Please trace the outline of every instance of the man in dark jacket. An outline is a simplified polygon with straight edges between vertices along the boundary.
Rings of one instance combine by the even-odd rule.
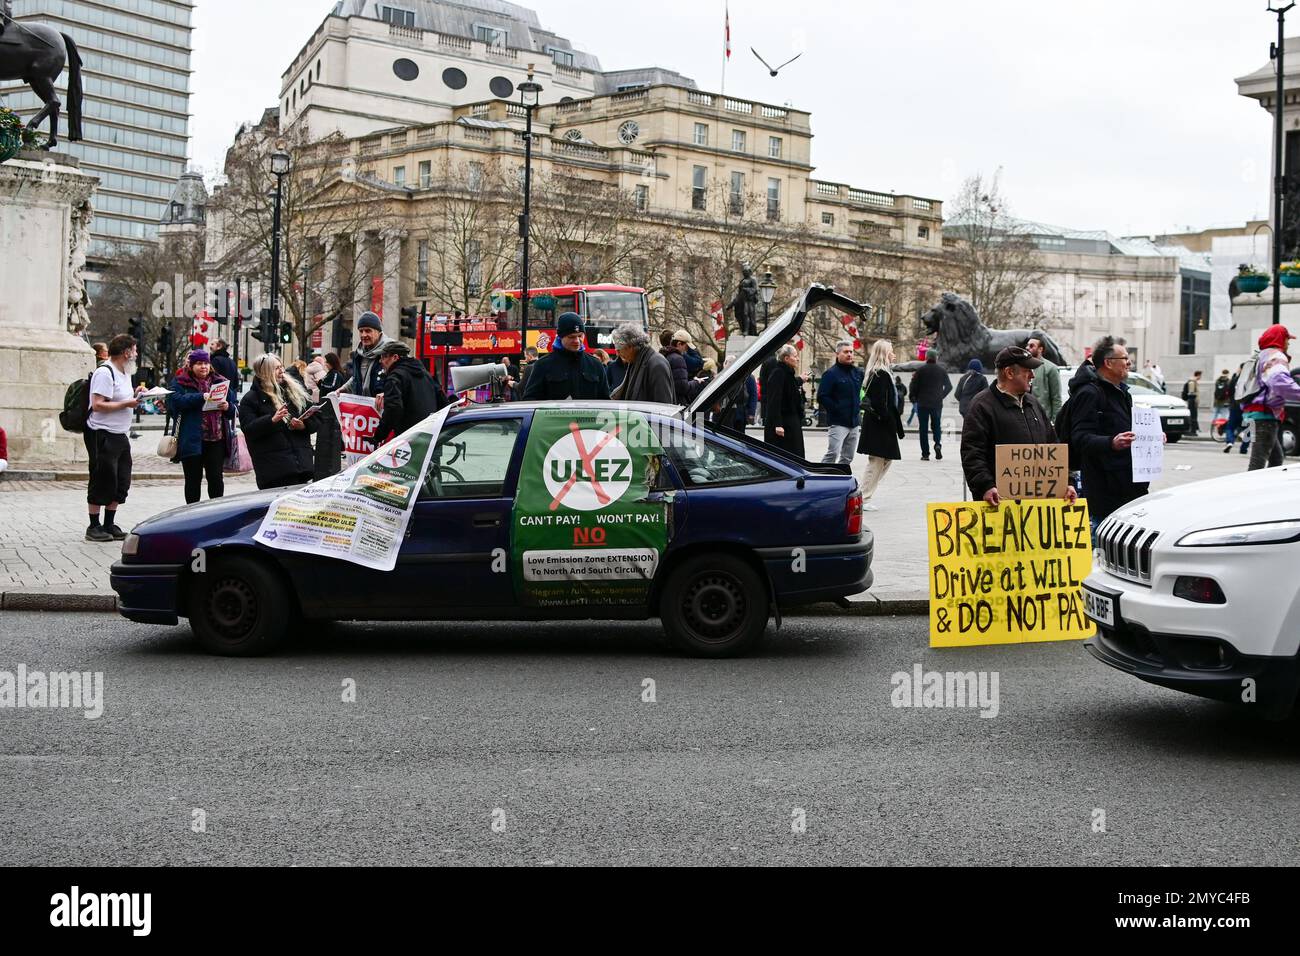
[[[1125,381],[1128,373],[1128,355],[1125,347],[1108,335],[1095,345],[1091,361],[1080,365],[1070,384],[1069,415],[1071,426],[1070,443],[1082,473],[1083,492],[1087,500],[1094,532],[1101,521],[1127,503],[1147,493],[1148,483],[1133,483],[1131,447],[1136,436],[1132,430],[1132,399]]]
[[[818,402],[827,413],[828,447],[822,461],[828,463],[852,464],[860,433],[863,371],[854,364],[854,345],[849,339],[836,343],[836,360],[821,378],[817,393]]]
[[[526,381],[523,398],[527,401],[566,400],[570,399],[593,400],[608,400],[611,394],[603,366],[594,356],[584,350],[585,330],[582,320],[575,312],[561,314],[557,321],[557,337],[561,340],[562,348],[551,352],[540,359],[531,367]]]
[[[668,343],[661,350],[661,354],[668,360],[673,376],[677,404],[686,405],[699,391],[699,384],[692,381],[685,353],[694,345],[688,331],[680,329],[668,336]]]
[[[227,343],[223,340],[217,338],[214,342],[214,346],[211,356],[211,363],[213,370],[232,383],[231,387],[238,393],[240,377],[237,367],[229,352]]]
[[[360,316],[356,324],[357,343],[350,356],[350,383],[345,391],[351,394],[373,397],[383,393],[382,366],[378,359],[379,350],[391,340],[383,333],[382,322],[376,313],[368,311]]]
[[[1058,440],[1054,427],[1043,406],[1031,391],[1035,369],[1043,364],[1042,360],[1033,356],[1025,348],[1011,347],[1000,351],[996,358],[997,379],[992,386],[978,393],[971,401],[964,419],[960,452],[965,479],[974,497],[996,507],[1001,501],[996,479],[996,447],[1001,444],[1056,444]],[[1072,487],[1067,487],[1066,500],[1074,501],[1076,494]]]
[[[383,367],[383,404],[382,415],[374,434],[369,439],[372,445],[378,446],[392,434],[400,435],[449,403],[441,386],[420,361],[411,357],[410,350],[404,343],[389,340],[378,352],[377,360]]]
[[[911,397],[918,410],[918,428],[923,461],[929,461],[930,452],[928,431],[932,430],[934,441],[936,459],[942,460],[941,439],[942,406],[944,399],[953,389],[948,374],[938,361],[934,351],[928,351],[926,358],[926,364],[913,375]]]

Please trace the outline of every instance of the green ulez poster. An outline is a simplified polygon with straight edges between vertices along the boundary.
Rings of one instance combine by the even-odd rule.
[[[668,540],[668,503],[648,500],[661,463],[662,446],[644,415],[626,411],[542,409],[535,413],[528,437],[513,516],[512,547],[516,590],[528,606],[627,605],[644,603]]]

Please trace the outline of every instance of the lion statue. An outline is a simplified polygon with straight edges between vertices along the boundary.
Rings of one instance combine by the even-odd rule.
[[[923,316],[922,320],[929,334],[937,335],[939,356],[945,367],[952,370],[965,368],[972,359],[979,359],[986,369],[993,370],[998,352],[1007,347],[1023,347],[1029,338],[1037,338],[1043,343],[1043,357],[1059,366],[1068,365],[1059,347],[1046,333],[1031,329],[1002,330],[989,328],[982,323],[971,303],[952,293],[944,293],[939,304]]]

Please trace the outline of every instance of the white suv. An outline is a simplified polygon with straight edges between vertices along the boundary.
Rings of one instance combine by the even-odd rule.
[[[1280,720],[1292,710],[1300,683],[1300,576],[1294,572],[1300,561],[1300,465],[1260,470],[1184,485],[1136,499],[1104,520],[1098,529],[1093,571],[1083,583],[1085,607],[1099,631],[1085,646],[1102,662],[1152,683],[1206,697],[1251,704],[1266,717]]]

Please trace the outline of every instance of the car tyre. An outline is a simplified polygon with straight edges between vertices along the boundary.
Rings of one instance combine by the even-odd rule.
[[[762,577],[750,564],[735,556],[719,553],[710,553],[689,558],[672,570],[662,592],[659,604],[660,616],[669,639],[674,646],[695,656],[720,658],[738,656],[754,648],[762,638],[768,621],[768,590]]]
[[[295,614],[296,605],[283,580],[264,561],[244,556],[231,556],[216,560],[208,570],[194,576],[189,606],[191,628],[200,646],[209,653],[226,656],[256,656],[273,652],[282,644]]]
[[[1167,433],[1167,443],[1173,444],[1178,442],[1183,438],[1183,433]]]
[[[1294,456],[1300,454],[1300,429],[1289,423],[1284,423],[1280,435],[1284,456]]]

